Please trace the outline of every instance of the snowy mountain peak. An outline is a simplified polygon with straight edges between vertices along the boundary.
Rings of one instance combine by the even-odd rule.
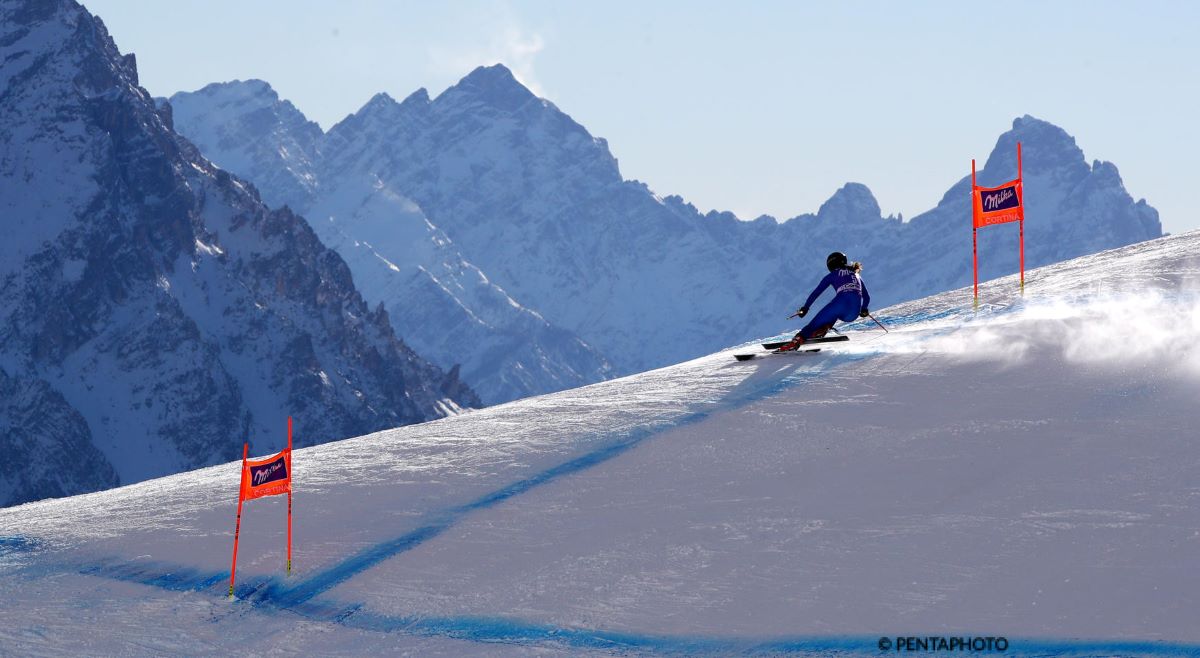
[[[123,55],[116,49],[102,20],[88,13],[75,0],[0,0],[0,46],[9,60],[0,59],[0,63],[22,68],[27,72],[37,69],[42,62],[31,62],[30,55],[35,52],[46,57],[71,58],[81,65],[74,79],[75,84],[95,95],[133,91],[149,98],[148,94],[137,88],[136,58],[133,54]],[[16,80],[0,78],[1,82],[16,84]],[[52,65],[59,64],[58,60],[47,62]]]
[[[998,139],[983,168],[979,173],[979,184],[984,185],[994,185],[1017,178],[1016,146],[1019,141],[1022,146],[1023,167],[1026,176],[1051,175],[1075,180],[1087,175],[1088,167],[1083,153],[1072,136],[1055,124],[1027,115],[1014,119],[1011,130],[1005,132]]]
[[[289,124],[288,129],[302,131],[307,142],[319,137],[322,132],[317,124],[308,120],[290,101],[281,98],[275,89],[267,82],[255,79],[210,84],[193,93],[204,97],[209,111],[218,110],[228,115],[253,116],[262,124],[256,128],[267,130],[277,130],[276,123]],[[171,98],[187,96],[185,91]]]
[[[218,82],[207,85],[196,92],[210,97],[223,99],[227,102],[235,100],[259,106],[268,106],[280,100],[278,94],[269,83],[259,79],[239,80],[235,79],[227,82]]]
[[[488,105],[504,111],[515,111],[528,102],[537,98],[532,92],[517,80],[509,69],[502,64],[478,67],[439,97],[439,101],[456,101],[463,98]]]
[[[1118,188],[1124,190],[1124,184],[1117,167],[1113,162],[1098,160],[1094,160],[1092,164],[1092,175],[1100,185],[1107,187]]]
[[[398,105],[394,98],[386,92],[379,92],[372,97],[358,112],[371,113],[386,112],[394,110]]]
[[[261,80],[234,81],[210,84],[197,91],[176,93],[170,100],[171,114],[175,129],[184,134],[218,166],[253,180],[263,189],[264,200],[270,205],[294,204],[313,193],[316,182],[313,170],[323,132],[318,124],[307,119],[291,102],[281,99],[272,86]],[[268,149],[243,137],[248,134],[277,135],[277,143]],[[278,181],[268,180],[268,171],[278,177]]]
[[[426,88],[421,87],[405,98],[399,105],[403,108],[424,107],[429,105],[431,101],[430,97]]]
[[[822,204],[817,214],[819,218],[837,221],[860,221],[864,219],[873,219],[881,217],[881,210],[876,199],[866,185],[854,182],[849,182],[839,189],[826,202]]]

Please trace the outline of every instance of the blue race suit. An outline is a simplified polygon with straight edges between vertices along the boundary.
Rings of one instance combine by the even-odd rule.
[[[848,322],[858,319],[861,309],[869,308],[870,297],[865,284],[856,272],[847,268],[832,271],[826,275],[807,298],[804,307],[809,307],[827,287],[833,287],[836,294],[833,300],[826,305],[801,329],[800,334],[805,340],[812,338],[814,334],[832,327],[837,320]]]

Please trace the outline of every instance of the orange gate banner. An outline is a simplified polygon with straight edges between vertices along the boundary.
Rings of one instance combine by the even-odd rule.
[[[257,460],[246,460],[242,473],[241,496],[243,500],[250,500],[262,497],[287,493],[291,493],[291,452],[289,448],[275,455]]]
[[[1018,178],[999,186],[987,188],[981,187],[973,187],[973,226],[977,228],[992,225],[1024,220],[1023,189],[1022,180]]]

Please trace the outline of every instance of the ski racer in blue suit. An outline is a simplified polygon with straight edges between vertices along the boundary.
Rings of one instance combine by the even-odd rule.
[[[834,252],[827,257],[827,266],[829,273],[821,281],[808,297],[803,306],[797,311],[797,315],[802,318],[806,316],[811,305],[828,286],[835,290],[835,298],[817,312],[813,318],[788,343],[781,347],[780,351],[794,350],[813,337],[822,337],[839,320],[849,322],[868,315],[870,298],[867,288],[860,275],[861,263],[849,263],[846,255],[840,252]]]

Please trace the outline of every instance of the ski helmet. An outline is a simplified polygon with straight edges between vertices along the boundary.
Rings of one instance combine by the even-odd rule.
[[[847,267],[848,262],[848,258],[843,252],[832,252],[827,258],[827,267],[830,272]]]

